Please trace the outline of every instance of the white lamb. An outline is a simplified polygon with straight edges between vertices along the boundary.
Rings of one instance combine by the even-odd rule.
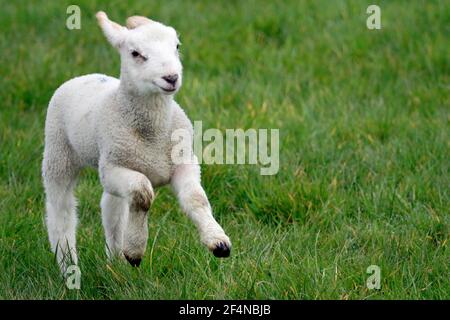
[[[45,131],[45,147],[42,171],[46,194],[47,225],[50,243],[63,273],[70,264],[77,264],[76,243],[76,201],[73,192],[77,177],[82,168],[88,166],[97,167],[104,190],[101,201],[102,217],[106,240],[108,256],[124,257],[134,266],[138,266],[145,252],[148,236],[147,213],[154,198],[154,188],[170,183],[183,209],[197,227],[202,241],[217,257],[229,257],[232,243],[212,214],[210,205],[200,182],[200,169],[198,164],[175,164],[171,157],[173,143],[170,136],[174,130],[183,129],[193,134],[192,123],[172,97],[180,88],[182,81],[182,67],[178,53],[179,41],[173,28],[140,16],[134,16],[127,19],[127,28],[109,20],[105,12],[98,12],[96,16],[99,24],[109,42],[119,51],[121,58],[121,74],[119,79],[99,74],[91,74],[71,79],[58,88],[49,103]]]

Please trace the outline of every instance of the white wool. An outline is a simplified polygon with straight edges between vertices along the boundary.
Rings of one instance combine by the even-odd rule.
[[[68,265],[77,263],[75,236],[76,228],[76,201],[73,192],[78,174],[83,167],[90,166],[98,169],[104,192],[101,203],[108,255],[125,257],[134,265],[138,265],[145,251],[148,236],[147,223],[147,213],[154,196],[154,188],[170,183],[179,200],[181,207],[197,226],[202,242],[217,256],[227,256],[231,247],[230,240],[213,217],[207,197],[200,183],[200,169],[198,164],[174,164],[171,159],[172,142],[171,135],[174,130],[183,129],[192,134],[192,124],[173,97],[182,84],[182,68],[177,49],[179,41],[175,29],[142,17],[130,17],[127,22],[127,28],[109,20],[105,13],[99,12],[97,16],[99,24],[110,43],[119,51],[121,58],[121,74],[119,79],[100,74],[91,74],[71,79],[58,88],[49,103],[45,131],[45,147],[43,165],[43,174],[46,196],[47,224],[51,246],[64,273]]]

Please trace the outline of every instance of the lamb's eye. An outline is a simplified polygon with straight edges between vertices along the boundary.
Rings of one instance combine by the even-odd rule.
[[[131,55],[135,58],[139,58],[143,60],[144,61],[145,61],[148,59],[137,51],[135,50],[134,49],[131,53]]]
[[[180,46],[180,44],[177,44],[176,49],[179,50]]]

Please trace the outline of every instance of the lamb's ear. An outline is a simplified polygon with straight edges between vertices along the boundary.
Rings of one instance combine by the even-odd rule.
[[[114,47],[119,48],[123,42],[126,36],[128,30],[124,27],[115,22],[109,20],[105,12],[101,11],[96,14],[97,21],[103,32],[108,40]]]
[[[152,23],[153,21],[145,17],[141,16],[132,16],[128,18],[126,24],[128,29],[133,29],[145,24]]]

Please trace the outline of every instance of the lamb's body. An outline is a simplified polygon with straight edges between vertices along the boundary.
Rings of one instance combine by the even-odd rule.
[[[177,51],[172,49],[178,40],[173,29],[143,17],[132,17],[128,19],[129,30],[111,21],[103,12],[96,15],[109,41],[120,51],[122,60],[120,80],[100,74],[94,74],[78,77],[68,81],[57,89],[49,104],[46,121],[43,175],[46,194],[47,222],[50,244],[64,273],[70,263],[77,264],[76,243],[76,202],[73,192],[79,171],[86,166],[98,168],[101,182],[104,189],[101,203],[108,255],[124,257],[133,265],[139,265],[147,244],[147,214],[154,197],[154,188],[170,183],[183,209],[198,228],[202,242],[218,257],[225,257],[229,255],[231,244],[223,230],[213,217],[207,197],[200,183],[200,169],[197,163],[174,163],[172,156],[172,132],[182,129],[192,142],[192,124],[183,111],[173,99],[173,94],[181,86],[181,66]],[[188,146],[186,153],[192,154],[192,146]]]
[[[148,177],[154,188],[168,183],[175,167],[171,160],[171,152],[172,148],[171,135],[174,130],[181,129],[192,131],[192,125],[184,112],[170,96],[161,96],[135,97],[135,102],[139,107],[123,105],[129,102],[119,89],[120,81],[115,78],[99,74],[91,74],[72,79],[63,84],[54,94],[48,107],[46,134],[46,143],[49,147],[48,153],[52,154],[51,146],[55,140],[60,140],[66,144],[68,157],[76,170],[87,166],[98,168],[101,153],[106,161],[141,172]],[[62,170],[68,170],[65,166]]]

